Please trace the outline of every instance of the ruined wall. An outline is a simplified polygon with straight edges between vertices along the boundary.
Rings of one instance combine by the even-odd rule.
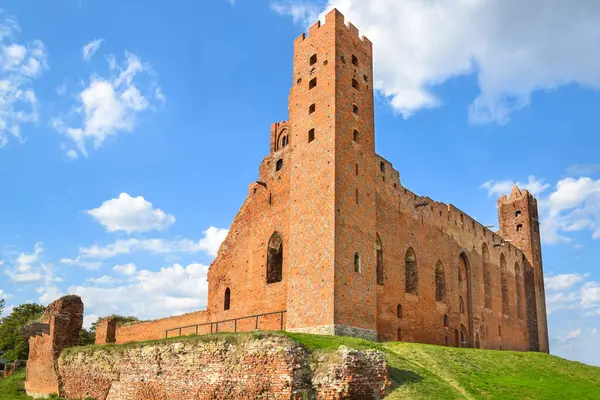
[[[94,398],[98,400],[128,400],[167,399],[180,400],[268,398],[291,399],[355,399],[357,394],[370,398],[380,398],[391,384],[387,378],[387,366],[382,354],[378,352],[340,349],[338,353],[319,362],[304,348],[287,338],[280,336],[257,337],[250,335],[240,335],[230,338],[211,338],[204,340],[187,340],[142,346],[133,346],[102,348],[84,350],[72,349],[60,356],[58,368],[61,379],[61,395],[67,399]],[[317,369],[313,373],[311,363]]]
[[[44,312],[41,322],[50,323],[50,333],[34,336],[29,339],[29,357],[27,362],[25,388],[28,394],[33,397],[38,397],[58,393],[60,388],[55,363],[60,353],[63,349],[77,344],[79,337],[79,332],[83,323],[83,304],[79,296],[65,296],[50,304]]]
[[[402,187],[396,179],[380,180],[378,190],[377,229],[382,241],[384,265],[384,285],[378,290],[378,334],[382,340],[397,340],[445,345],[459,345],[461,328],[466,329],[468,346],[494,349],[529,350],[524,308],[523,275],[519,276],[521,284],[520,313],[517,309],[517,268],[523,269],[525,264],[523,253],[457,208],[419,196]],[[418,276],[418,294],[406,293],[406,255],[409,248],[413,249],[416,257]],[[485,306],[483,266],[483,247],[487,248],[491,278],[491,309]],[[442,265],[444,280],[444,299],[436,301],[435,269],[439,261]],[[500,258],[505,258],[508,309],[503,312]],[[458,275],[461,262],[461,253],[463,262],[462,282],[460,285]],[[463,300],[464,313],[460,313],[460,296]],[[444,325],[444,316],[448,317],[448,326]],[[402,307],[398,316],[398,305]]]

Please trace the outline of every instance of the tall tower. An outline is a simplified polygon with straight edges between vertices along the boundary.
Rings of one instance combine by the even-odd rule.
[[[527,190],[520,190],[515,184],[510,195],[501,197],[498,201],[499,222],[501,233],[504,238],[512,240],[512,243],[524,253],[526,260],[524,264],[525,294],[527,313],[527,325],[530,345],[530,349],[545,352],[549,352],[543,270],[537,201]]]
[[[289,97],[289,124],[291,133],[290,214],[289,257],[292,263],[289,267],[287,330],[329,334],[340,334],[376,338],[376,244],[375,173],[372,50],[372,43],[364,37],[359,37],[358,29],[351,24],[346,25],[342,14],[334,9],[325,16],[325,24],[316,23],[309,30],[309,36],[301,35],[294,43],[293,85]]]

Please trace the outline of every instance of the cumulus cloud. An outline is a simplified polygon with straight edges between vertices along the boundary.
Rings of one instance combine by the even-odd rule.
[[[39,106],[36,94],[33,88],[33,83],[47,67],[47,55],[43,42],[36,40],[29,43],[19,43],[16,38],[20,32],[20,27],[14,18],[7,16],[0,11],[0,147],[7,145],[10,137],[22,143],[21,124],[26,123],[37,122]]]
[[[121,193],[118,198],[107,200],[100,207],[86,211],[105,227],[109,232],[124,231],[128,233],[137,232],[143,232],[151,230],[163,230],[172,225],[175,221],[175,217],[157,208],[153,208],[152,204],[141,196],[133,197],[126,193]]]
[[[136,265],[132,263],[128,263],[130,264],[120,265],[114,265],[113,270],[121,274],[129,276],[133,275],[136,271]]]
[[[218,249],[228,233],[227,229],[211,227],[203,232],[204,237],[197,241],[186,239],[175,239],[171,240],[158,238],[147,238],[139,239],[135,238],[121,239],[107,245],[95,245],[80,248],[78,257],[75,259],[65,258],[61,260],[62,262],[78,264],[98,262],[98,260],[108,259],[121,255],[130,254],[138,252],[147,252],[159,254],[174,254],[178,253],[187,254],[192,254],[200,252],[204,252],[211,256],[216,256]]]
[[[98,269],[102,266],[102,262],[98,261],[91,261],[82,259],[80,255],[74,259],[70,258],[62,258],[60,261],[61,263],[75,266],[90,270],[94,270]]]
[[[109,76],[103,77],[96,74],[92,76],[82,91],[77,94],[77,103],[67,116],[52,118],[51,125],[54,129],[66,135],[73,143],[79,153],[85,157],[88,156],[87,148],[90,141],[96,149],[101,147],[107,138],[123,132],[130,132],[135,128],[138,118],[143,112],[156,110],[155,104],[163,102],[164,96],[156,81],[156,75],[149,64],[143,63],[137,55],[125,51],[125,61],[120,66],[113,54],[107,58],[110,71]]]
[[[551,89],[572,83],[595,89],[600,89],[600,58],[596,57],[600,50],[600,3],[592,1],[566,2],[559,0],[504,1],[480,0],[420,1],[408,0],[328,0],[324,12],[336,7],[374,43],[374,61],[375,87],[388,98],[393,108],[407,118],[418,110],[439,106],[443,101],[436,92],[436,86],[460,76],[475,75],[480,91],[469,107],[468,113],[471,123],[508,122],[511,113],[528,105],[534,92]],[[306,26],[315,21],[312,11],[319,1],[288,1],[274,1],[273,10],[288,15]]]
[[[531,175],[526,183],[522,183],[509,180],[499,181],[491,180],[484,183],[481,187],[487,189],[490,196],[497,195],[509,194],[513,185],[517,184],[521,189],[527,189],[538,198],[538,203],[540,218],[541,237],[544,244],[555,244],[573,241],[568,235],[572,233],[586,230],[590,231],[593,239],[600,239],[600,179],[596,180],[589,177],[583,177],[575,178],[569,177],[559,180],[554,187]]]
[[[190,264],[186,266],[176,264],[162,268],[158,271],[140,270],[131,275],[124,285],[108,287],[94,284],[84,285],[76,285],[69,287],[69,292],[81,296],[86,308],[98,315],[109,315],[114,313],[122,315],[133,315],[143,319],[153,319],[202,309],[206,307],[208,294],[207,279],[208,266],[200,264]]]
[[[548,291],[559,290],[557,291],[565,290],[570,288],[576,284],[581,282],[590,275],[588,274],[580,274],[577,273],[573,274],[569,274],[547,275],[544,277],[545,285],[546,290]]]
[[[105,39],[96,39],[84,45],[82,49],[82,54],[83,60],[87,61],[91,59],[92,57],[96,52],[97,51],[104,40]]]

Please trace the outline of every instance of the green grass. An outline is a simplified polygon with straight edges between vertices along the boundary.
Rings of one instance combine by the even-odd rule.
[[[310,350],[331,351],[342,345],[359,349],[373,348],[385,352],[394,389],[386,399],[515,399],[571,400],[600,399],[600,369],[546,354],[472,349],[465,349],[410,343],[389,342],[385,343],[375,343],[359,339],[290,333],[284,333],[289,337],[299,342]]]
[[[6,378],[0,378],[0,400],[12,400],[31,399],[26,394],[24,389],[25,369],[18,371],[10,377]]]
[[[393,388],[386,399],[508,399],[573,400],[600,399],[600,369],[545,354],[456,348],[399,342],[377,343],[354,338],[302,334],[285,332],[284,335],[298,342],[312,352],[333,352],[341,345],[362,350],[375,349],[383,352],[387,358]],[[133,347],[178,341],[210,341],[219,338],[233,343],[278,333],[259,332],[250,334],[222,334],[199,336],[190,336],[139,343],[79,347],[69,349],[68,352],[104,350],[119,351]],[[23,370],[9,378],[0,380],[0,400],[30,399],[22,392]]]

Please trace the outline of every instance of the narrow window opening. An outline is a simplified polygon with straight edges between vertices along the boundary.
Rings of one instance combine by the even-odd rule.
[[[355,164],[355,173],[358,177],[359,173],[359,168],[358,164]]]
[[[384,162],[380,162],[380,170],[381,172],[385,172],[385,164]]]
[[[317,86],[317,78],[313,78],[309,83],[309,90]]]
[[[358,273],[362,272],[361,271],[361,260],[360,255],[357,251],[354,256],[354,271]]]
[[[418,295],[418,277],[417,260],[413,249],[409,248],[405,256],[405,291],[414,295]]]
[[[376,236],[376,254],[377,258],[376,263],[376,276],[378,285],[384,285],[384,263],[383,256],[382,243],[380,238],[378,234]]]
[[[269,203],[271,206],[272,202],[272,195],[273,194],[269,193]]]
[[[517,232],[521,232],[523,228],[523,225],[522,224],[518,224],[516,228]]]
[[[444,302],[445,298],[445,279],[443,265],[439,260],[435,268],[435,275],[436,297],[436,301],[440,302]]]
[[[397,335],[397,340],[400,341],[402,340],[402,337],[401,330],[402,329],[398,328]]]
[[[444,327],[450,327],[450,321],[448,316],[446,315],[444,315],[444,317],[443,321]]]
[[[356,142],[358,142],[359,135],[359,131],[355,129],[353,132],[353,140]]]
[[[352,79],[352,87],[357,90],[359,90],[359,84],[357,80],[356,79]]]
[[[358,114],[359,110],[358,106],[355,104],[353,104],[353,112],[354,114]]]
[[[282,239],[278,232],[274,232],[269,241],[267,252],[267,276],[266,278],[267,284],[274,283],[282,281],[283,261],[283,248]]]
[[[277,159],[276,166],[276,171],[280,171],[282,169],[283,165],[283,159],[279,159],[278,161]]]
[[[459,310],[460,314],[465,314],[465,307],[464,302],[462,296],[460,296],[459,299]]]
[[[398,304],[397,307],[397,317],[398,319],[402,319],[403,317],[403,309],[401,304]]]
[[[517,210],[515,213],[515,217],[520,217],[521,215],[521,210]]]
[[[353,64],[357,66],[358,66],[358,58],[354,55],[352,55],[352,64]]]
[[[461,326],[461,347],[467,347],[467,335],[466,328],[463,326]]]
[[[355,198],[356,202],[357,205],[359,202],[359,192],[357,188],[355,191],[356,200]]]
[[[302,78],[298,78],[297,80],[297,84],[300,84],[302,82]]]
[[[287,146],[288,144],[288,136],[286,135],[285,137],[284,135],[282,139],[282,143],[281,147],[283,148]]]
[[[310,105],[309,108],[309,114],[311,114],[315,112],[316,106],[314,103]]]
[[[231,295],[230,292],[230,288],[226,288],[224,296],[224,310],[229,310],[230,308],[230,300]]]
[[[363,75],[363,78],[365,82],[368,82],[368,78],[367,75]]]
[[[310,66],[314,65],[317,61],[317,54],[313,54],[310,58]]]
[[[308,133],[308,141],[309,143],[313,141],[315,138],[315,132],[314,128],[312,129],[310,129]]]

